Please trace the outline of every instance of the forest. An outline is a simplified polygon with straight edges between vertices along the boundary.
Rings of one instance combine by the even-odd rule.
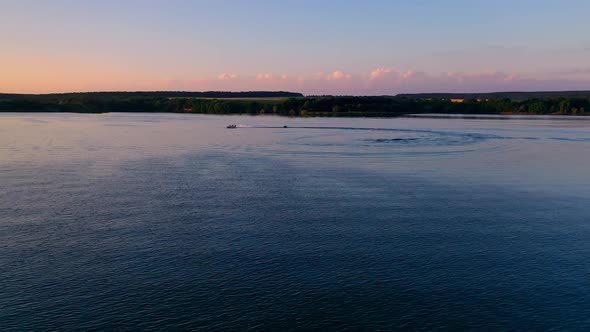
[[[585,115],[590,114],[590,98],[586,96],[582,97],[552,96],[538,98],[518,99],[485,97],[487,98],[450,98],[461,96],[438,95],[360,96],[311,96],[305,97],[298,93],[284,92],[245,92],[239,93],[221,92],[109,92],[107,93],[86,93],[31,95],[22,95],[0,94],[0,112],[65,112],[88,113],[123,112],[153,112],[219,114],[272,114],[292,116],[324,116],[369,117],[392,117],[410,114],[526,114]]]

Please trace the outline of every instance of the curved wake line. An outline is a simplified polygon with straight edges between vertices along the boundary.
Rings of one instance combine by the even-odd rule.
[[[344,127],[310,126],[256,126],[238,125],[237,129],[238,128],[243,129],[253,128],[260,129],[326,129],[349,130],[402,130],[404,129],[386,128],[380,128],[358,127]]]
[[[236,129],[273,129],[308,129],[331,130],[344,130],[367,131],[395,131],[412,132],[435,133],[446,133],[448,132],[440,131],[425,130],[415,129],[387,128],[356,127],[336,127],[314,126],[253,126],[237,125]]]
[[[487,139],[504,139],[527,140],[540,140],[544,139],[566,141],[585,142],[589,142],[590,138],[574,138],[552,137],[543,138],[541,137],[529,137],[488,135],[486,134],[472,133],[464,132],[466,133],[443,131],[439,131],[423,129],[412,129],[390,128],[354,127],[339,127],[317,126],[248,126],[238,125],[237,128],[248,129],[246,128],[267,129],[306,129],[329,130],[339,130],[362,131],[404,132],[417,133],[423,133],[444,135],[453,136],[464,136],[472,138]],[[401,141],[414,140],[414,138],[403,138],[401,139],[376,139],[376,142],[395,141]]]
[[[440,131],[424,129],[413,129],[391,128],[357,127],[336,127],[314,126],[295,126],[291,127],[281,126],[256,126],[242,127],[238,126],[237,128],[248,128],[271,129],[306,129],[329,130],[338,130],[361,131],[370,131],[393,132],[419,133],[426,134],[433,134],[451,136],[462,136],[472,138],[488,139],[493,138],[508,138],[499,136],[465,132],[465,133],[445,131]]]

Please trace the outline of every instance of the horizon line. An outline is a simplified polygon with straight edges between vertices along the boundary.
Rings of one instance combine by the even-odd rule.
[[[194,90],[120,90],[86,91],[57,92],[39,93],[24,93],[0,92],[0,95],[42,96],[53,95],[80,94],[97,94],[120,93],[233,93],[237,94],[242,93],[280,93],[299,94],[305,97],[335,96],[340,97],[383,97],[388,96],[390,97],[412,95],[425,95],[448,94],[458,95],[461,94],[465,95],[488,94],[515,93],[531,93],[540,92],[547,93],[590,92],[590,89],[584,90],[557,90],[550,89],[546,90],[515,90],[497,91],[465,92],[418,92],[408,93],[386,94],[326,94],[305,94],[297,91],[275,90],[202,90],[198,91]]]

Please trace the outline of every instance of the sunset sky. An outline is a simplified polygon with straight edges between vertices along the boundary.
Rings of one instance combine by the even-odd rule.
[[[77,91],[136,90],[287,90],[313,94],[391,94],[411,92],[472,92],[481,91],[590,89],[590,1],[449,0],[445,1],[343,1],[270,0],[216,1],[84,1],[0,0],[0,92],[35,93]]]

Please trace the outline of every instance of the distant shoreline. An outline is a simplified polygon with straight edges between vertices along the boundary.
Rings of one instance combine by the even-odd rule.
[[[486,120],[541,120],[553,119],[568,120],[590,120],[590,114],[578,115],[541,114],[408,114],[402,117],[411,118],[419,118],[442,119],[463,119]]]
[[[47,114],[74,114],[95,115],[118,114],[179,114],[204,115],[219,116],[251,116],[255,117],[262,116],[271,116],[293,118],[393,118],[406,118],[439,119],[496,120],[590,120],[590,114],[576,115],[544,114],[470,114],[466,113],[446,114],[400,114],[392,116],[336,114],[332,115],[315,115],[297,116],[278,114],[239,113],[223,114],[198,113],[166,112],[139,112],[141,111],[127,112],[110,111],[104,112],[75,112],[31,111],[0,111],[0,116],[5,115]]]
[[[499,98],[504,94],[496,94],[497,98],[484,98],[485,94],[475,98],[454,98],[449,94],[437,94],[438,98],[431,98],[435,95],[365,96],[304,96],[300,93],[255,91],[253,92],[120,92],[28,95],[0,94],[0,112],[52,112],[75,113],[100,113],[119,112],[142,113],[186,113],[209,114],[273,114],[287,116],[316,117],[397,117],[412,114],[452,114],[507,115],[590,115],[590,91],[586,97],[578,97],[587,92],[573,92],[577,97],[562,97],[569,92],[549,93],[544,98],[520,99]],[[523,92],[514,97],[524,97]],[[542,93],[532,93],[537,96]]]

